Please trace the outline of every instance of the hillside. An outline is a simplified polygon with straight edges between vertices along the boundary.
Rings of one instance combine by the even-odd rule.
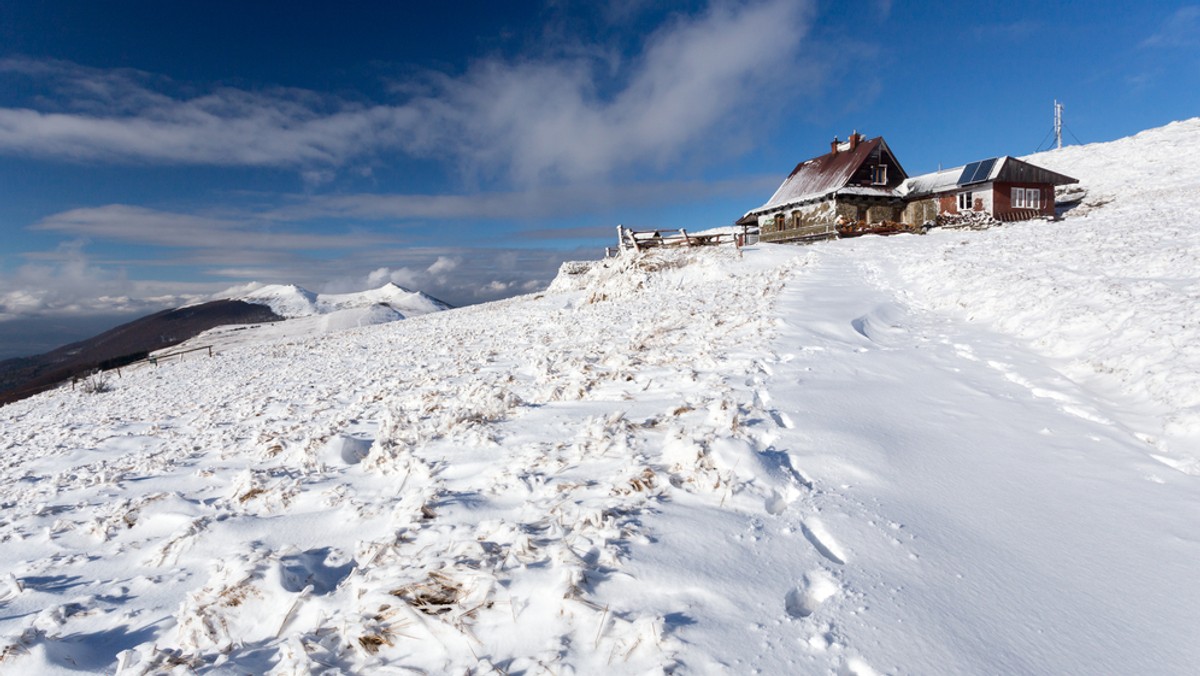
[[[1064,221],[786,246],[670,251],[568,267],[545,293],[331,333],[228,346],[217,356],[131,373],[104,394],[54,391],[1,408],[0,563],[0,669],[29,673],[528,673],[1191,673],[1199,660],[1200,538],[1200,317],[1200,233],[1188,203],[1200,188],[1200,170],[1186,159],[1200,143],[1200,120],[1189,120],[1115,142],[1046,153],[1032,160],[1081,179],[1090,194]]]
[[[66,345],[44,354],[0,361],[0,405],[21,399],[46,390],[74,377],[98,368],[111,369],[144,358],[151,352],[179,344],[213,327],[268,323],[283,319],[263,305],[231,300],[219,300],[198,305],[161,311],[123,324],[91,338]]]
[[[95,369],[112,369],[157,354],[202,346],[223,349],[234,346],[313,336],[354,327],[380,324],[448,309],[449,305],[430,296],[389,283],[377,289],[341,294],[317,294],[294,285],[264,285],[239,297],[166,310],[128,322],[96,336],[38,355],[0,361],[0,406],[49,389]]]

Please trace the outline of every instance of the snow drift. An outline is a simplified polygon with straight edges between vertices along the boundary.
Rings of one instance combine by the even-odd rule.
[[[1110,175],[1165,147],[1195,148],[1200,124],[1191,120],[1110,144],[1061,151],[1034,160],[1080,177],[1090,195],[1065,221],[818,244],[668,251],[567,266],[545,293],[332,333],[230,344],[216,356],[128,372],[105,394],[56,391],[0,409],[0,494],[5,510],[0,526],[0,669],[23,672],[417,673],[1190,673],[1199,659],[1200,583],[1192,572],[1200,556],[1196,424],[1199,241],[1187,201],[1199,176],[1181,151],[1157,155],[1177,190],[1125,184]],[[279,289],[270,297],[298,313],[321,304],[312,294]]]

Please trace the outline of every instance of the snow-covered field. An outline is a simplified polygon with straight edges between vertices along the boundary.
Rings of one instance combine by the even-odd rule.
[[[57,391],[0,408],[0,565],[0,671],[15,673],[621,673],[1193,673],[1200,657],[1200,312],[1200,229],[1192,202],[1200,192],[1200,120],[1189,120],[1116,142],[1043,154],[1031,160],[1082,179],[1090,195],[1065,221],[820,244],[663,252],[572,269],[543,294],[314,336],[269,335],[201,357],[125,373],[108,392]]]

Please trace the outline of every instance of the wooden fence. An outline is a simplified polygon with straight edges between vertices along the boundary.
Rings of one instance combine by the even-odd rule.
[[[753,243],[752,236],[744,225],[742,233],[730,232],[690,234],[684,228],[659,230],[637,231],[618,224],[618,248],[639,251],[663,247],[682,247],[713,246],[723,244],[731,244],[740,247]],[[606,253],[611,253],[611,249],[606,249]]]

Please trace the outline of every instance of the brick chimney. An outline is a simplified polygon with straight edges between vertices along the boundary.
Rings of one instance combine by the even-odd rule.
[[[838,153],[839,139],[835,136],[831,143],[831,154],[835,155]]]
[[[849,137],[849,150],[851,151],[855,150],[858,144],[862,138],[860,134],[859,135],[856,129]]]

